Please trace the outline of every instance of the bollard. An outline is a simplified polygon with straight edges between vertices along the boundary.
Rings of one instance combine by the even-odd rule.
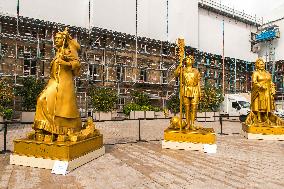
[[[141,122],[140,118],[138,119],[139,123],[138,126],[139,126],[138,130],[139,128],[139,137],[138,141],[141,141]]]
[[[220,128],[220,133],[218,134],[223,135],[224,133],[223,132],[222,119],[222,115],[219,116]]]
[[[7,121],[4,121],[4,142],[3,140],[4,144],[4,148],[1,152],[1,154],[4,154],[10,151],[7,150],[7,123],[8,125]]]

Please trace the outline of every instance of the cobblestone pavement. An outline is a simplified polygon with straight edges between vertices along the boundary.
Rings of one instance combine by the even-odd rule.
[[[247,140],[236,133],[240,130],[240,123],[233,123],[229,122],[224,125],[224,131],[231,135],[217,135],[217,154],[207,154],[195,151],[190,151],[161,149],[161,141],[144,142],[112,145],[106,145],[106,154],[95,160],[74,170],[66,176],[54,175],[48,170],[19,166],[9,165],[9,154],[4,155],[0,155],[0,188],[21,188],[25,189],[32,188],[101,188],[105,189],[118,188],[128,189],[137,188],[171,188],[175,189],[182,188],[206,188],[211,189],[218,188],[263,188],[276,189],[284,188],[284,141]],[[217,123],[206,124],[219,127]]]

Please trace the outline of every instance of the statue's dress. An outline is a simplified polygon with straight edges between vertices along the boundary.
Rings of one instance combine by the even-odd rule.
[[[67,134],[67,132],[76,132],[81,130],[81,120],[76,101],[76,97],[74,84],[73,77],[78,74],[80,67],[80,63],[77,56],[66,59],[65,61],[69,64],[59,64],[62,60],[59,58],[60,54],[59,50],[51,63],[51,67],[50,78],[46,87],[41,93],[38,98],[37,102],[35,118],[34,122],[33,129],[38,130],[43,130],[55,134]],[[64,53],[72,54],[71,50],[66,49]]]
[[[252,78],[252,86],[251,103],[251,107],[252,111],[257,112],[270,112],[274,110],[274,101],[272,93],[272,82],[270,73],[264,70],[262,71],[258,70],[253,73]],[[265,86],[265,89],[262,89],[261,86]]]

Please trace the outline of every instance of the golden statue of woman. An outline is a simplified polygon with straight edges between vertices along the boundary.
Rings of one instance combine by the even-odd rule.
[[[82,127],[81,120],[77,105],[74,83],[74,76],[78,75],[80,68],[80,64],[78,54],[80,47],[76,40],[72,39],[66,28],[65,31],[57,33],[55,37],[55,46],[57,50],[56,55],[51,62],[50,78],[47,85],[38,97],[33,128],[36,132],[36,138],[39,140],[50,141],[54,140],[54,135],[59,139],[68,134],[78,132],[80,131]]]
[[[184,106],[185,106],[186,120],[188,129],[194,129],[194,124],[196,116],[198,103],[201,96],[200,78],[200,74],[198,70],[197,69],[192,67],[194,62],[194,58],[191,55],[184,58],[185,66],[186,67],[178,66],[174,73],[176,77],[180,76],[180,72],[182,72],[182,87],[181,94]]]
[[[275,96],[275,86],[272,80],[271,74],[267,71],[265,69],[265,63],[263,59],[259,58],[258,58],[255,63],[255,70],[252,75],[252,81],[251,104],[251,112],[249,115],[246,120],[246,125],[261,124],[271,125],[272,124],[277,125],[282,124],[282,120],[272,113],[275,109],[274,94]]]

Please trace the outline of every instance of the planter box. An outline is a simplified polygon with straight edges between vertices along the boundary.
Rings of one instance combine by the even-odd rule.
[[[197,112],[197,116],[196,120],[199,121],[205,121],[205,118],[199,118],[201,117],[205,117],[205,112]]]
[[[154,113],[155,117],[156,118],[165,118],[164,112],[156,112]]]
[[[145,112],[143,111],[131,111],[130,114],[130,119],[136,119],[143,118],[141,119],[145,118]]]
[[[214,116],[219,116],[219,112],[197,112],[197,117],[197,121],[203,121],[212,122],[220,120],[218,119],[220,118]],[[207,117],[205,118],[198,118],[199,117]]]
[[[153,118],[154,120],[155,116],[155,112],[153,111],[145,111],[146,117],[147,118]]]
[[[95,112],[93,115],[94,120],[100,120],[98,121],[103,120],[111,120],[112,118],[112,112]]]
[[[21,117],[21,122],[34,122],[35,112],[22,112]]]

